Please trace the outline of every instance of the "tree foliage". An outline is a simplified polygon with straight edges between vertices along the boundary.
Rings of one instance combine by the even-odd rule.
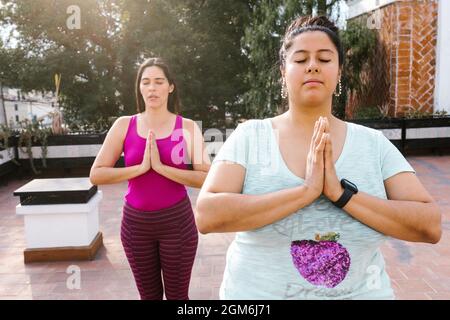
[[[79,0],[1,1],[0,20],[3,26],[14,26],[18,33],[19,51],[23,53],[26,60],[18,71],[19,85],[25,91],[33,89],[54,90],[53,75],[57,73],[62,75],[61,88],[61,100],[66,119],[74,128],[97,123],[101,127],[108,126],[108,118],[135,112],[134,85],[137,67],[144,59],[153,56],[161,56],[167,60],[172,69],[179,86],[184,109],[184,115],[204,120],[204,125],[222,125],[226,111],[238,108],[240,95],[246,90],[243,80],[246,69],[246,58],[240,49],[240,44],[249,9],[248,3],[244,1],[225,2],[218,0],[205,1],[183,0],[123,0],[111,1]],[[79,29],[67,28],[68,6],[79,6],[81,15],[81,25]]]
[[[245,79],[249,89],[243,97],[245,107],[243,117],[262,117],[271,116],[276,114],[283,110],[284,106],[281,97],[281,77],[278,53],[281,46],[282,38],[289,23],[294,19],[300,16],[305,15],[324,14],[330,16],[338,1],[314,0],[258,0],[252,6],[252,12],[250,22],[246,27],[242,45],[249,59],[249,70]]]
[[[231,115],[234,120],[271,116],[282,110],[280,75],[278,53],[286,27],[295,18],[302,15],[321,14],[336,18],[341,0],[238,0],[232,1],[210,0],[124,0],[107,1],[86,0],[0,0],[0,27],[12,26],[17,32],[17,48],[0,47],[0,81],[6,85],[19,87],[24,90],[54,90],[54,74],[61,74],[61,100],[66,120],[74,130],[88,126],[101,129],[109,126],[111,117],[135,113],[134,83],[138,66],[146,57],[160,56],[166,59],[176,78],[183,106],[182,115],[202,121],[204,127],[223,127],[226,115]],[[372,49],[373,34],[358,31],[351,24],[349,30],[341,33],[348,55],[343,77],[344,93],[335,103],[335,114],[343,117],[347,97],[345,93],[349,89],[362,92],[359,75],[367,68],[368,54]],[[66,22],[70,16],[66,9],[74,5],[80,8],[81,24],[79,29],[69,29]]]

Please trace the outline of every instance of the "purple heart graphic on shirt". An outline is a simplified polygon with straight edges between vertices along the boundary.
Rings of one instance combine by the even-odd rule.
[[[350,266],[350,257],[348,251],[337,241],[339,234],[331,232],[321,237],[318,233],[315,240],[296,240],[291,243],[291,253],[294,265],[302,276],[309,282],[318,286],[324,286],[328,288],[333,288],[343,281],[347,274]]]

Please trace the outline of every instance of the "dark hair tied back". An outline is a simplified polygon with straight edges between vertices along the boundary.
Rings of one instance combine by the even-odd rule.
[[[135,94],[137,109],[138,114],[145,111],[145,104],[144,100],[140,91],[140,84],[142,77],[143,73],[147,67],[156,66],[162,70],[170,85],[174,85],[174,90],[169,94],[168,101],[168,110],[176,114],[180,113],[181,106],[179,97],[178,90],[175,80],[166,62],[161,58],[156,57],[154,58],[150,58],[144,61],[140,66],[137,75],[135,86]]]
[[[310,17],[312,16],[304,16],[296,19],[289,25],[287,29],[283,38],[282,45],[279,54],[280,64],[284,67],[286,59],[286,54],[289,49],[292,45],[293,39],[298,35],[304,32],[313,31],[321,31],[326,33],[335,46],[338,53],[339,59],[339,65],[342,66],[344,62],[344,56],[341,42],[339,36],[339,30],[335,24],[326,17],[324,16]]]

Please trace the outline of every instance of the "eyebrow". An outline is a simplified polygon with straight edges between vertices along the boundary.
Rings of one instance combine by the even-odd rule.
[[[321,49],[316,52],[329,52],[333,53],[335,52],[329,49]],[[296,50],[294,53],[294,54],[299,53],[308,53],[311,51],[303,50]]]
[[[167,78],[153,78],[156,80],[164,80]],[[151,78],[145,77],[145,78],[140,79],[142,80],[151,80]]]

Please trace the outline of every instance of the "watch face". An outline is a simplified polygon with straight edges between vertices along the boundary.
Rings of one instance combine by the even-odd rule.
[[[348,189],[349,189],[354,192],[357,193],[358,191],[357,186],[348,180],[344,179],[342,179],[341,182],[342,187]]]

